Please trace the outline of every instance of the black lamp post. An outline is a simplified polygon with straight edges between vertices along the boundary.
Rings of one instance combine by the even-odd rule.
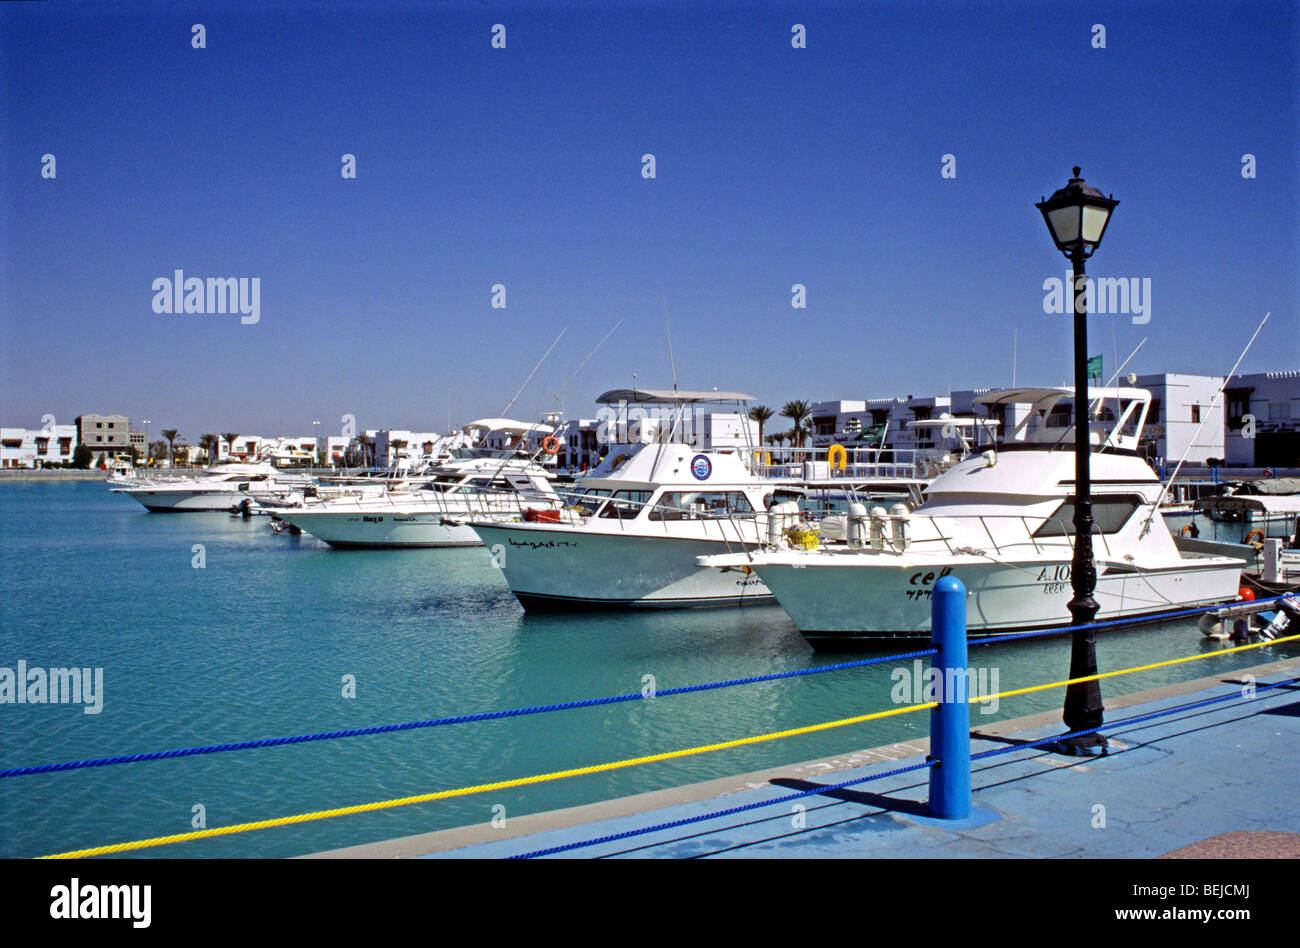
[[[1068,606],[1076,629],[1073,633],[1069,678],[1073,679],[1097,675],[1093,624],[1099,607],[1093,596],[1097,584],[1091,537],[1093,529],[1090,470],[1090,411],[1088,398],[1085,260],[1092,255],[1104,235],[1111,213],[1118,202],[1087,186],[1080,176],[1080,167],[1073,167],[1073,178],[1050,198],[1037,204],[1058,249],[1071,261],[1073,272],[1071,291],[1074,302],[1074,416],[1076,465],[1074,522],[1075,540],[1071,573],[1073,597]],[[1103,704],[1097,679],[1067,687],[1063,715],[1064,722],[1071,731],[1098,729],[1103,723]],[[1106,740],[1099,732],[1061,741],[1060,751],[1075,754],[1104,752]]]

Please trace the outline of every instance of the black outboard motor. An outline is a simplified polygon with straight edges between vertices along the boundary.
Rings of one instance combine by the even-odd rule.
[[[1300,627],[1300,600],[1293,593],[1278,601],[1277,614],[1267,627],[1260,632],[1260,637],[1265,640],[1273,640],[1284,634],[1293,627]]]

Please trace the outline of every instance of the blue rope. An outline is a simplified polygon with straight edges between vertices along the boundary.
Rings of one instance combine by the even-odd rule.
[[[304,743],[522,716],[553,711],[599,706],[646,699],[643,693],[628,694],[521,708],[361,728],[211,745],[0,770],[0,778],[28,775],[128,763],[176,758],[238,750],[261,748]],[[917,658],[937,654],[936,648],[769,674],[661,690],[654,693],[656,697],[702,692],[746,684],[785,679],[894,661]]]
[[[938,762],[928,757],[925,762],[894,769],[831,785],[819,785],[814,789],[700,815],[618,833],[506,857],[510,859],[531,859],[676,828],[779,804],[791,802],[808,796],[821,795],[860,784],[934,766]],[[1092,734],[1104,729],[1110,729],[1237,698],[1239,694],[1233,693],[1180,706],[1116,721],[1097,728],[1066,733],[1030,742],[1012,745],[971,755],[972,761],[1057,742],[1067,738]],[[1285,681],[1256,687],[1256,693],[1300,682],[1300,677]]]
[[[313,742],[515,717],[547,712],[605,705],[645,699],[645,695],[638,693],[394,724],[168,750],[81,760],[45,765],[0,769],[0,778],[4,778],[87,768]],[[937,649],[932,648],[816,667],[656,691],[655,697],[693,693],[767,681],[773,681],[937,654]],[[971,640],[969,644],[978,645],[1048,635],[1058,635],[1088,626],[1069,626],[1054,629],[1011,634]],[[1120,619],[1091,624],[1096,628],[1183,616],[1218,609],[1220,604],[1135,619]],[[1279,596],[1255,601],[1261,603],[1274,602],[1287,597]]]

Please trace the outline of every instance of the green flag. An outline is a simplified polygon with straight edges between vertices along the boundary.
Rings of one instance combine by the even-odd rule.
[[[1089,379],[1095,378],[1101,379],[1103,375],[1102,360],[1102,355],[1099,355],[1088,358],[1087,363],[1087,375]]]
[[[884,436],[885,425],[882,423],[870,427],[862,431],[858,438],[861,441],[872,442],[880,440]]]

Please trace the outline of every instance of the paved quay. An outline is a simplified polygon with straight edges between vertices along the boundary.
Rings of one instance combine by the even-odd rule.
[[[1241,697],[1249,674],[1257,687],[1300,677],[1300,658],[1106,699],[1110,753],[1103,757],[1066,757],[1043,748],[1028,748],[972,762],[972,817],[957,824],[927,818],[928,768],[802,798],[802,812],[789,802],[561,853],[568,858],[927,858],[1109,858],[1300,857],[1300,816],[1291,804],[1300,785],[1300,681]],[[924,762],[928,742],[922,740],[564,810],[512,818],[503,830],[484,824],[322,853],[318,857],[500,859],[672,822]],[[1048,737],[1063,732],[1058,711],[1001,722],[973,731],[972,754]],[[1177,707],[1177,713],[1128,725],[1123,720]],[[1196,702],[1231,693],[1235,699],[1195,708]]]

